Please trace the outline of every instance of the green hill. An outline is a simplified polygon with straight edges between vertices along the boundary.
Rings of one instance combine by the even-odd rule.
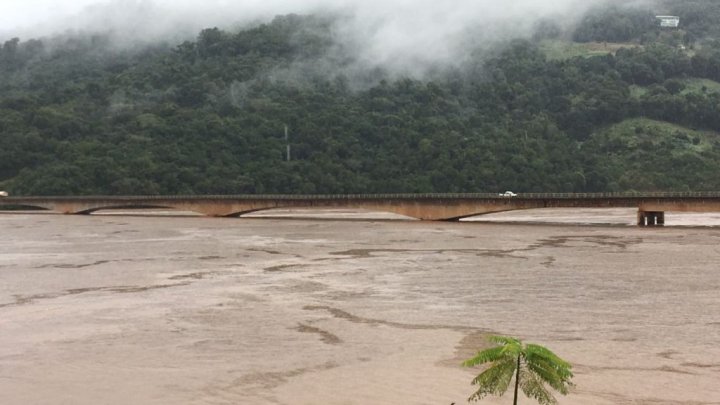
[[[176,46],[159,45],[132,50],[116,50],[107,37],[74,35],[40,39],[6,41],[0,50],[0,188],[19,194],[316,193],[539,191],[582,191],[720,189],[715,179],[720,167],[714,134],[720,130],[720,44],[707,38],[713,32],[700,16],[692,21],[696,37],[704,32],[702,45],[690,52],[680,49],[652,24],[626,33],[615,39],[643,45],[592,54],[593,44],[576,45],[549,56],[548,45],[567,35],[548,28],[534,39],[506,41],[467,50],[468,60],[461,64],[434,67],[427,76],[404,76],[380,67],[368,68],[350,45],[337,41],[334,17],[288,15],[240,31],[203,30],[196,39]],[[584,19],[574,34],[593,41],[616,35],[596,23],[608,17]],[[615,7],[609,15],[631,13],[617,29],[646,14]],[[286,157],[285,126],[289,128],[290,161]]]

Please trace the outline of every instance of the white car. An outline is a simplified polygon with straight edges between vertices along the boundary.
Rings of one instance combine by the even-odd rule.
[[[8,197],[9,195],[9,193],[5,191],[0,191],[0,197]]]
[[[507,191],[503,193],[498,194],[500,195],[498,196],[505,197],[513,197],[517,196],[517,194],[511,191]]]

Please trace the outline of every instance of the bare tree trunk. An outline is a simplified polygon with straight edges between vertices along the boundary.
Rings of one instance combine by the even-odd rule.
[[[514,400],[513,405],[517,405],[518,403],[518,392],[520,375],[521,355],[518,355],[516,371],[516,379],[514,393]]]

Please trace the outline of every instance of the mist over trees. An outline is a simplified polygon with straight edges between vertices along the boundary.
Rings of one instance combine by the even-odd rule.
[[[115,48],[110,35],[62,35],[49,38],[4,41],[0,50],[0,187],[16,194],[142,194],[327,193],[539,191],[720,190],[720,83],[720,43],[715,29],[720,10],[711,0],[670,1],[662,7],[684,18],[681,30],[660,30],[651,8],[608,5],[590,10],[575,27],[566,27],[551,18],[534,25],[536,34],[525,39],[503,39],[465,47],[461,63],[423,67],[423,75],[404,75],[393,67],[369,62],[352,47],[353,41],[338,41],[339,14],[280,15],[269,22],[238,30],[204,28],[194,40],[175,45],[161,43],[135,48]],[[545,47],[571,39],[598,47],[601,53],[551,59]],[[287,162],[284,126],[290,129],[291,160]],[[606,42],[623,43],[603,52]]]

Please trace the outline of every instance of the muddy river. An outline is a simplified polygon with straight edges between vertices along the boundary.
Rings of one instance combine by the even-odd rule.
[[[0,214],[0,404],[338,404],[462,404],[473,391],[470,381],[479,371],[460,367],[460,362],[484,347],[488,333],[517,336],[547,346],[574,365],[576,387],[559,404],[720,404],[720,216],[668,214],[668,227],[652,229],[633,228],[634,214],[631,210],[583,211],[559,210],[492,215],[480,221],[433,223],[338,211],[297,219],[298,213],[278,211],[265,218],[220,219],[178,215],[117,215],[70,216],[39,214]],[[482,401],[488,404],[511,404],[511,395]]]

